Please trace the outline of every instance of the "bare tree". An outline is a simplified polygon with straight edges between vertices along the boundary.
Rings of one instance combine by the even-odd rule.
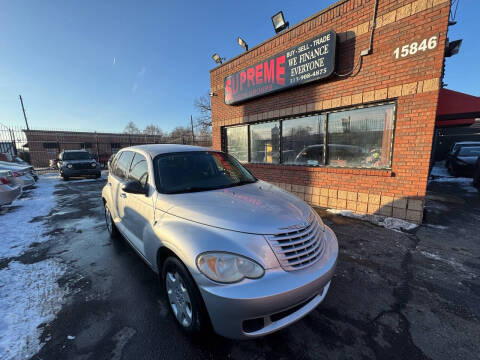
[[[131,120],[127,125],[124,130],[124,133],[129,134],[140,134],[141,132],[137,126],[136,126]]]
[[[211,101],[210,96],[207,94],[199,97],[194,100],[194,107],[199,115],[196,118],[196,126],[201,128],[202,133],[210,132],[212,124],[211,113]]]
[[[187,143],[192,137],[192,133],[190,128],[181,126],[177,126],[171,131],[169,135],[171,139],[175,142],[183,143]]]
[[[147,126],[146,126],[144,130],[143,131],[144,134],[151,135],[164,136],[164,131],[157,126],[152,124]]]

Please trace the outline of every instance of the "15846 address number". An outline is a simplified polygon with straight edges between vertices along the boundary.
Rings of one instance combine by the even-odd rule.
[[[437,36],[433,36],[427,39],[426,38],[419,42],[413,42],[396,48],[393,53],[394,53],[395,59],[404,58],[410,55],[414,55],[419,52],[424,52],[428,50],[432,50],[438,46],[438,40]]]

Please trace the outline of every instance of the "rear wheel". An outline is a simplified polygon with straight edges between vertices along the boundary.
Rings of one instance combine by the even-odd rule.
[[[170,311],[176,319],[179,325],[188,333],[193,334],[198,333],[207,328],[208,320],[205,308],[199,292],[193,280],[184,265],[175,257],[171,256],[164,261],[162,273],[163,284],[165,291],[166,300],[169,304]]]
[[[107,205],[105,204],[104,209],[105,207],[105,218],[107,229],[111,238],[119,237],[118,236],[118,230],[114,222],[111,214],[109,210]]]

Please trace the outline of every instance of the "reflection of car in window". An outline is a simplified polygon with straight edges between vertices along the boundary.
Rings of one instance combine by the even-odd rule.
[[[295,163],[300,164],[305,164],[313,166],[323,165],[323,158],[324,144],[317,144],[315,145],[311,145],[306,147],[297,155],[295,159]]]

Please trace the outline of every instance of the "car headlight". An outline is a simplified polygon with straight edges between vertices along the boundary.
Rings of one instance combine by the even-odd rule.
[[[96,167],[96,163],[91,163],[92,168],[93,167]]]
[[[264,273],[264,269],[254,261],[242,256],[230,253],[214,252],[208,252],[202,254],[197,257],[197,266],[200,272],[213,281],[224,283],[231,283],[238,282],[246,278],[254,279],[262,277]]]
[[[67,168],[72,168],[73,167],[72,164],[67,164]]]

